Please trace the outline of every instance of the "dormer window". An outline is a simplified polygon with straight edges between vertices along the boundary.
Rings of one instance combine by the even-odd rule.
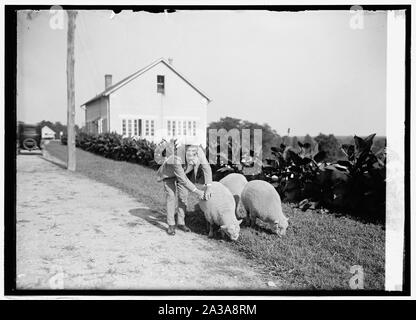
[[[163,75],[157,75],[157,92],[160,93],[164,94],[165,92],[165,76]]]

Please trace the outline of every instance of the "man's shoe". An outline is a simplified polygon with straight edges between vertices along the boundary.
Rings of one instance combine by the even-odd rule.
[[[180,225],[176,226],[179,227],[177,228],[185,232],[190,232],[191,230],[185,225]]]
[[[175,235],[175,226],[171,225],[173,226],[169,225],[167,230],[167,234],[170,235]]]

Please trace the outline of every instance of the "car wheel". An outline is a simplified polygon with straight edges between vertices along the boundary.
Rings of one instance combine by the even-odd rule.
[[[31,151],[35,149],[37,146],[36,140],[32,138],[26,138],[23,142],[22,144],[25,150]]]

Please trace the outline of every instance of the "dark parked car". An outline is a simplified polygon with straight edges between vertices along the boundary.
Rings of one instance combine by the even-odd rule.
[[[39,127],[35,125],[25,124],[19,124],[18,129],[18,151],[20,152],[21,149],[32,151],[37,149],[41,149],[41,132]]]

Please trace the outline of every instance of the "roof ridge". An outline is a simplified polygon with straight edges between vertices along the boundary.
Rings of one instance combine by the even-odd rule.
[[[171,65],[166,60],[163,56],[154,61],[148,65],[140,69],[126,77],[114,84],[102,91],[92,98],[87,101],[81,105],[81,107],[87,105],[87,104],[96,100],[104,96],[107,96],[113,92],[119,89],[126,84],[142,74],[152,68],[156,65],[162,62],[163,63],[174,72],[181,78],[186,82],[209,101],[213,100],[207,96],[203,91],[198,88],[183,75]]]

